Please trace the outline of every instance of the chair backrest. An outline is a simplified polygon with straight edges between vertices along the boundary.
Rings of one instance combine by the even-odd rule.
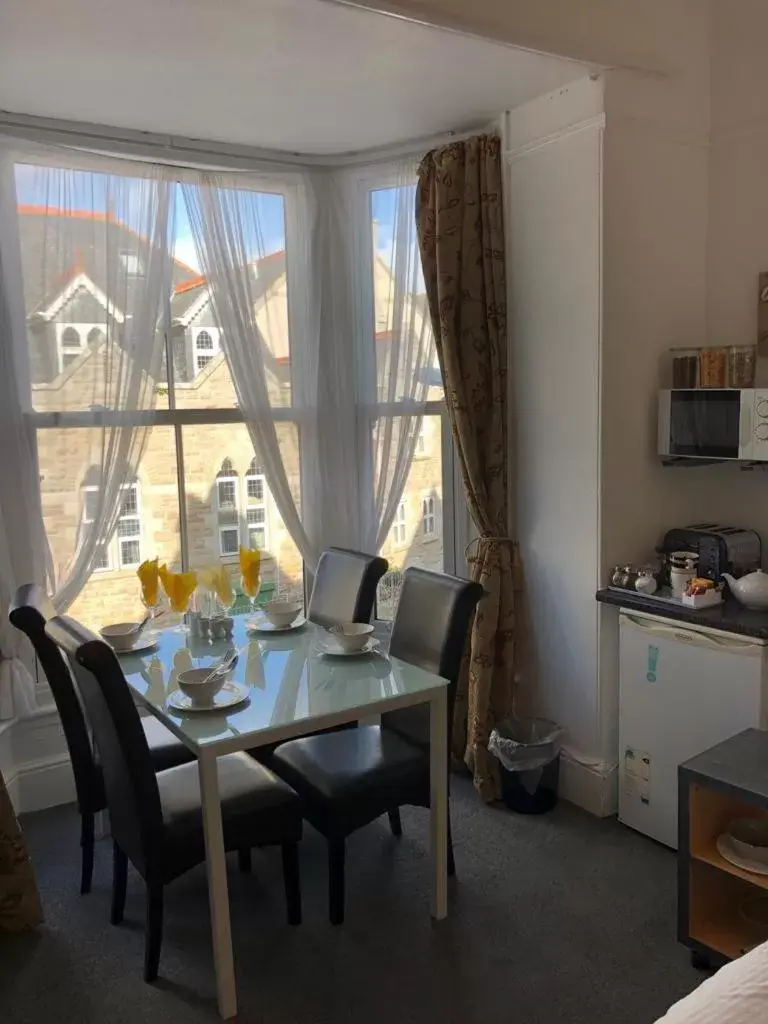
[[[60,616],[49,620],[45,632],[67,655],[74,669],[92,728],[103,771],[113,838],[140,872],[144,872],[157,852],[164,828],[158,786],[145,734],[128,685],[116,655],[109,645],[69,616]]]
[[[405,571],[399,600],[394,619],[389,651],[391,655],[448,679],[450,684],[448,695],[448,722],[452,722],[456,687],[465,646],[474,611],[484,592],[480,584],[453,576],[412,567]],[[381,726],[391,729],[424,746],[429,744],[429,713],[425,706],[384,713]]]
[[[388,568],[388,562],[380,557],[342,548],[331,548],[321,554],[308,607],[307,618],[322,626],[327,627],[343,622],[370,622],[374,610],[377,584]]]
[[[29,638],[47,679],[57,707],[72,763],[79,809],[81,813],[94,813],[106,806],[102,774],[96,764],[86,721],[70,668],[58,647],[45,633],[45,624],[57,614],[43,587],[37,584],[24,584],[17,589],[10,606],[9,617],[12,624]]]

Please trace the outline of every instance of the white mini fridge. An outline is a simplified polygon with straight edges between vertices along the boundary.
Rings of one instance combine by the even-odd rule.
[[[763,640],[677,622],[658,616],[624,610],[620,614],[619,742],[619,819],[625,824],[673,848],[677,849],[677,768],[680,763],[748,727],[766,728],[768,672],[768,648]]]

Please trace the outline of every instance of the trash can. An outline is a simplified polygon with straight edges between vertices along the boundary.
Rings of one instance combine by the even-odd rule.
[[[503,800],[510,809],[525,814],[540,814],[549,811],[556,805],[558,797],[559,759],[564,730],[554,722],[544,719],[525,719],[511,718],[498,723],[491,732],[489,749],[499,761]]]

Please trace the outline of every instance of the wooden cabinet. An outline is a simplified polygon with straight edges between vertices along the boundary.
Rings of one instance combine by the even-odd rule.
[[[759,900],[765,899],[765,919],[768,923],[768,876],[748,871],[730,863],[718,852],[717,841],[732,820],[745,817],[768,817],[768,732],[750,728],[679,766],[678,939],[691,949],[694,965],[701,967],[715,967],[739,956],[768,939],[768,926],[754,923]]]

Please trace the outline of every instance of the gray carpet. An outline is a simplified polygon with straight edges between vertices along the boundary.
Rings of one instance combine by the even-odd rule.
[[[347,919],[340,929],[328,925],[324,841],[308,827],[302,847],[304,925],[293,929],[285,925],[279,851],[255,853],[252,875],[244,876],[230,863],[230,888],[241,1022],[248,1024],[405,1024],[438,1021],[442,1024],[648,1024],[701,980],[675,936],[675,858],[671,853],[611,820],[599,821],[566,804],[539,819],[481,805],[464,779],[456,779],[453,802],[458,878],[451,883],[450,919],[434,927],[428,915],[429,878],[426,811],[403,811],[404,838],[395,841],[383,819],[349,841]],[[78,896],[78,819],[73,806],[26,816],[23,824],[38,876],[48,922],[38,935],[0,939],[0,1018],[5,1024],[158,1022],[192,1024],[216,1021],[205,873],[201,867],[176,882],[166,892],[166,927],[159,983],[149,987],[141,980],[143,885],[131,873],[125,924],[117,929],[108,924],[111,853],[107,842],[98,843],[94,890],[88,898]]]

